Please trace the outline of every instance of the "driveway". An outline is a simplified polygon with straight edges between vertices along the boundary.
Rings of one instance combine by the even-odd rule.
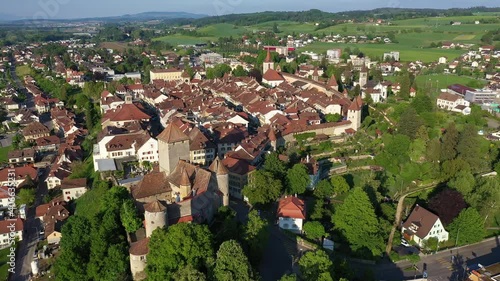
[[[6,134],[2,134],[4,135],[0,136],[0,146],[3,147],[7,147],[12,145],[12,140],[15,135],[15,133],[8,133]]]

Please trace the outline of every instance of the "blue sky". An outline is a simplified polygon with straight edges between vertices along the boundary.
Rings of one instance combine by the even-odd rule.
[[[496,7],[500,6],[500,0],[379,0],[271,0],[185,0],[181,1],[175,0],[85,0],[20,0],[16,1],[4,0],[0,13],[13,15],[25,18],[41,18],[45,17],[54,19],[111,16],[153,11],[181,11],[213,15],[232,13],[256,12],[269,10],[278,11],[292,11],[314,9],[320,9],[325,11],[336,12],[350,10],[371,9],[381,7],[426,8],[440,8],[482,6]]]

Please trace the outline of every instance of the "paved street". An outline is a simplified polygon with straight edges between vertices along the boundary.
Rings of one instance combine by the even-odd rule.
[[[421,277],[425,268],[428,275],[428,281],[455,280],[463,280],[464,264],[468,267],[476,265],[480,263],[484,265],[488,265],[500,261],[500,241],[498,237],[481,242],[482,243],[463,247],[452,250],[443,251],[437,254],[423,257],[419,263],[417,263],[418,271],[410,270],[404,270],[412,265],[408,262],[403,262],[396,264],[381,264],[374,267],[373,269],[376,275],[377,280],[399,280],[404,280],[414,277],[416,272],[417,277]],[[353,267],[360,268],[364,266],[358,264]],[[452,255],[455,256],[452,261]]]
[[[22,281],[29,280],[29,276],[31,275],[31,263],[33,260],[33,255],[35,251],[41,226],[39,220],[35,216],[36,206],[42,203],[43,194],[47,193],[45,181],[48,174],[48,169],[44,169],[44,173],[41,174],[39,178],[39,182],[37,190],[36,199],[34,206],[28,210],[27,218],[24,227],[25,231],[23,239],[20,244],[16,259],[16,264],[15,273],[10,280],[14,281]]]

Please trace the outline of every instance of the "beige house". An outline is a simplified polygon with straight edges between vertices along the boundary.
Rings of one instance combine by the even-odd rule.
[[[39,122],[33,122],[29,124],[23,129],[23,134],[26,140],[34,140],[43,137],[48,137],[50,134],[50,130],[42,124]]]
[[[443,225],[438,216],[425,209],[417,204],[410,215],[407,219],[403,224],[402,229],[403,238],[404,238],[408,241],[415,241],[421,248],[424,240],[428,240],[430,238],[437,238],[439,242],[447,241],[449,237],[449,233],[445,230]]]
[[[157,80],[172,81],[176,81],[183,80],[183,72],[181,69],[175,68],[171,68],[167,69],[154,69],[150,70],[150,81]]]

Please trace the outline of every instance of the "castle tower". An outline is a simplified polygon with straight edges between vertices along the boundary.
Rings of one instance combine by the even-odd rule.
[[[271,58],[270,50],[268,48],[267,53],[267,55],[265,61],[263,63],[263,70],[262,74],[265,74],[269,69],[273,69],[274,71],[274,63]]]
[[[348,120],[352,122],[352,126],[351,128],[357,131],[361,126],[362,112],[363,102],[360,94],[359,96],[355,97],[348,109]]]
[[[150,237],[154,230],[158,228],[162,228],[168,225],[167,222],[167,213],[166,208],[160,201],[156,200],[149,203],[144,206],[145,210],[145,221],[146,237]]]
[[[129,251],[130,268],[132,274],[133,280],[144,280],[146,277],[145,269],[146,267],[146,257],[149,252],[149,248],[148,246],[149,242],[149,238],[145,238],[143,239],[131,244]]]
[[[270,141],[274,151],[277,151],[277,137],[273,128],[270,128],[268,135],[268,138]]]
[[[327,86],[331,89],[337,91],[338,91],[339,87],[338,83],[334,74],[332,74],[332,75],[328,82]]]
[[[184,168],[181,173],[181,177],[179,189],[180,189],[180,197],[181,199],[185,198],[189,196],[191,191],[191,182],[186,170]]]
[[[360,72],[359,79],[359,84],[362,89],[368,82],[368,70],[364,64]]]
[[[317,81],[319,81],[319,75],[318,70],[319,69],[315,68],[313,73],[312,76],[312,80]]]
[[[216,158],[209,168],[216,176],[217,185],[219,190],[223,195],[223,206],[229,206],[229,172],[222,162],[217,156]]]
[[[165,172],[168,176],[174,170],[178,163],[179,159],[188,160],[190,159],[189,154],[190,153],[189,144],[190,139],[187,135],[183,133],[177,125],[170,123],[165,129],[158,137],[159,155],[159,161],[160,171]]]

